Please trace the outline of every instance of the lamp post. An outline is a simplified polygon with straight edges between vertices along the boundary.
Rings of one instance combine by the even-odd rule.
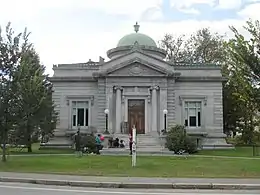
[[[167,118],[168,110],[166,109],[163,110],[164,118],[164,133],[166,133],[167,123]]]
[[[109,110],[107,109],[104,110],[105,116],[105,134],[109,134],[108,127],[108,118]]]

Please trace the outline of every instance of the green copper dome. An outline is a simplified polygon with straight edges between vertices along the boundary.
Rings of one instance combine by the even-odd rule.
[[[136,33],[132,33],[127,35],[120,39],[117,45],[117,47],[124,46],[135,45],[133,44],[137,41],[139,45],[150,46],[157,47],[156,42],[150,37],[144,34],[140,33],[138,33],[140,27],[137,22],[134,26],[135,30]]]
[[[133,44],[137,41],[139,45],[141,45],[157,47],[157,46],[154,40],[148,36],[144,34],[138,33],[132,33],[128,35],[127,35],[120,39],[117,45],[117,47],[124,46],[135,45]]]

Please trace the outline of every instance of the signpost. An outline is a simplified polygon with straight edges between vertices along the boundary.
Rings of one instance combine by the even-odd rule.
[[[132,142],[133,140],[132,147],[132,167],[135,167],[136,165],[136,130],[135,126],[133,126],[132,131]]]

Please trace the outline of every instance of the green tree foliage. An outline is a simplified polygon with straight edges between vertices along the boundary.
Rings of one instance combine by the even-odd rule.
[[[167,51],[167,59],[174,63],[183,63],[181,62],[190,63],[210,63],[219,64],[225,61],[225,56],[226,56],[225,52],[224,41],[224,37],[216,33],[212,33],[209,28],[204,28],[199,30],[187,38],[187,36],[183,35],[177,37],[173,35],[169,34],[165,35],[163,40],[160,41],[160,46]]]
[[[8,132],[13,129],[17,122],[17,115],[16,117],[17,109],[18,97],[16,91],[14,77],[15,72],[16,72],[20,62],[23,51],[24,52],[30,48],[30,44],[28,44],[28,35],[26,30],[22,33],[17,34],[19,35],[14,36],[14,32],[11,27],[9,22],[5,30],[5,37],[0,27],[0,130],[1,142],[0,142],[3,152],[2,161],[6,162],[6,145],[8,141],[8,136],[9,138]]]
[[[233,32],[235,36],[235,37],[232,41],[231,50],[233,57],[237,60],[245,64],[246,70],[247,76],[250,76],[259,86],[260,82],[260,25],[258,20],[254,21],[251,20],[247,21],[247,25],[244,27],[251,36],[249,40],[245,40],[247,39],[233,26],[229,27]]]
[[[57,118],[57,114],[54,110],[54,105],[51,96],[52,90],[52,86],[44,72],[45,70],[44,66],[40,64],[40,60],[38,55],[28,40],[29,35],[26,31],[15,36],[13,36],[14,32],[11,28],[9,23],[6,28],[6,36],[0,35],[0,97],[0,128],[1,144],[3,151],[3,161],[6,161],[6,144],[15,144],[19,143],[26,144],[28,148],[28,152],[31,152],[32,136],[40,131],[40,132],[51,133],[55,127]]]
[[[260,83],[260,44],[260,30],[259,21],[255,21],[249,20],[244,28],[248,31],[251,36],[248,40],[241,34],[237,30],[235,27],[230,27],[234,34],[235,38],[229,41],[229,49],[230,57],[232,60],[231,69],[236,79],[236,90],[234,90],[233,94],[237,99],[238,103],[237,108],[240,108],[243,114],[240,118],[240,122],[239,126],[242,133],[242,140],[247,144],[251,144],[255,141],[253,141],[255,127],[259,124],[257,113],[259,110],[259,90],[258,86]],[[243,108],[240,107],[243,106]]]
[[[17,87],[17,91],[19,95],[19,99],[20,117],[21,119],[19,125],[20,129],[18,130],[22,131],[28,148],[28,152],[32,152],[31,146],[32,142],[31,138],[33,133],[36,131],[43,117],[45,118],[46,115],[44,107],[48,93],[48,81],[46,75],[44,75],[44,67],[40,63],[39,57],[32,48],[31,50],[22,55],[21,62],[16,75],[15,74],[15,79]]]

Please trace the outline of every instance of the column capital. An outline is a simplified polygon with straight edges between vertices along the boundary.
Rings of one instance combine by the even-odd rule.
[[[118,86],[114,86],[113,88],[115,91],[118,90],[122,91],[123,89],[121,86],[117,85]]]
[[[155,91],[159,90],[159,86],[154,85],[156,86],[152,86],[148,89],[152,90],[156,90]]]

